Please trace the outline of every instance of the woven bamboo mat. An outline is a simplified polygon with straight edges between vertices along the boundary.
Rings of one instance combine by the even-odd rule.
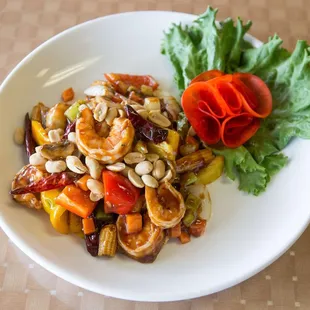
[[[259,274],[239,285],[213,295],[193,300],[171,303],[139,303],[119,300],[95,294],[70,284],[50,273],[35,263],[13,245],[0,229],[0,310],[17,310],[21,309],[32,310],[63,310],[70,309],[93,310],[191,310],[269,310],[310,309],[310,227],[290,250],[277,261]],[[276,32],[284,39],[286,47],[293,48],[297,38],[310,39],[308,32],[310,25],[310,0],[146,0],[0,0],[0,83],[13,67],[27,54],[45,40],[67,28],[90,19],[114,13],[138,10],[169,10],[199,14],[205,10],[208,4],[219,8],[219,18],[240,16],[244,19],[250,19],[255,22],[251,33],[262,40],[266,40],[268,36]]]

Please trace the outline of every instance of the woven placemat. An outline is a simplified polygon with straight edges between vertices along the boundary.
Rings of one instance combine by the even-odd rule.
[[[302,236],[291,249],[273,264],[257,275],[239,285],[224,291],[205,297],[187,301],[166,303],[137,303],[110,298],[87,291],[58,278],[35,263],[13,245],[0,229],[0,310],[46,310],[50,309],[115,310],[216,310],[269,310],[310,309],[310,228]],[[254,25],[251,34],[264,41],[272,34],[276,32],[284,39],[285,46],[291,50],[294,46],[297,38],[309,40],[308,30],[310,26],[310,0],[142,0],[5,0],[0,0],[0,83],[13,67],[27,54],[45,40],[67,28],[90,19],[119,12],[142,10],[168,10],[199,14],[203,12],[209,4],[220,9],[218,17],[222,19],[230,16],[253,20]]]

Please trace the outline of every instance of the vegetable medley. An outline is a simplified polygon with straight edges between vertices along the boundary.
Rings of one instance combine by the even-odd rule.
[[[49,215],[50,221],[55,230],[62,234],[75,234],[84,238],[87,250],[93,256],[115,256],[117,250],[140,262],[147,263],[153,262],[162,248],[169,238],[178,238],[182,244],[189,242],[192,236],[199,237],[204,233],[211,213],[211,203],[206,186],[217,179],[222,173],[224,165],[223,157],[213,155],[211,150],[205,148],[191,126],[179,128],[177,120],[182,109],[174,97],[162,95],[157,83],[151,76],[140,76],[124,74],[105,74],[106,81],[96,81],[86,90],[84,99],[73,102],[74,93],[71,88],[63,92],[62,101],[49,109],[42,103],[38,103],[25,118],[25,132],[24,137],[21,129],[16,130],[15,141],[24,144],[30,162],[16,174],[12,183],[11,192],[13,198],[18,202],[34,209],[43,209]]]
[[[63,92],[61,102],[48,109],[43,103],[36,104],[30,115],[26,113],[24,129],[15,130],[15,142],[24,145],[30,162],[16,174],[11,187],[11,195],[18,202],[32,208],[45,210],[54,229],[62,234],[73,233],[84,238],[88,252],[93,256],[115,256],[117,250],[138,261],[145,263],[153,262],[169,238],[177,238],[183,244],[204,234],[211,211],[211,201],[206,187],[221,176],[225,165],[226,175],[232,179],[239,179],[239,189],[257,195],[264,191],[271,177],[287,164],[287,159],[280,151],[295,137],[309,138],[310,106],[309,87],[310,83],[309,48],[306,42],[299,41],[292,55],[280,46],[282,42],[276,35],[259,48],[254,48],[243,39],[251,25],[250,21],[245,26],[239,18],[236,27],[230,18],[216,25],[216,10],[209,9],[189,26],[173,25],[165,35],[162,46],[162,53],[166,55],[175,69],[175,80],[181,95],[181,106],[173,96],[163,95],[156,80],[149,75],[105,74],[105,80],[96,81],[84,91],[86,98],[73,102],[74,92],[71,87]]]

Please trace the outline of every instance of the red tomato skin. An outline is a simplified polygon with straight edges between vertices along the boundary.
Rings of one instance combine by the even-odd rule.
[[[265,82],[258,77],[254,75],[247,73],[235,73],[233,76],[233,83],[244,98],[243,103],[244,110],[249,113],[255,117],[260,118],[266,118],[272,111],[272,96],[270,91]]]
[[[210,70],[202,73],[197,76],[191,81],[189,85],[191,85],[197,82],[208,81],[212,79],[214,79],[222,76],[225,74],[222,71],[218,70]]]
[[[225,116],[226,112],[225,108],[221,105],[217,105],[215,101],[215,96],[211,95],[211,89],[207,83],[208,82],[198,82],[191,85],[184,91],[181,99],[181,103],[185,114],[194,129],[201,140],[210,145],[215,144],[220,140],[220,122],[218,119],[219,115],[221,119]],[[208,106],[206,100],[208,100],[208,96],[210,98],[210,102],[212,101],[212,106]],[[221,103],[224,103],[224,100],[222,99]]]
[[[272,96],[270,90],[263,80],[256,76],[248,73],[242,73],[226,74],[218,70],[211,70],[202,73],[193,79],[182,95],[181,102],[185,115],[201,140],[210,145],[215,144],[221,141],[224,145],[230,148],[234,148],[243,144],[247,141],[256,133],[260,126],[260,119],[265,118],[272,112]]]
[[[238,147],[243,144],[247,141],[256,133],[260,126],[260,119],[257,118],[248,113],[242,113],[239,115],[233,116],[226,118],[222,124],[221,129],[221,139],[224,145],[229,148],[234,148]]]
[[[106,213],[126,214],[131,212],[138,199],[140,195],[140,190],[133,185],[127,178],[119,174],[109,171],[105,170],[102,172],[102,176],[104,185],[104,202],[105,200],[104,208]]]

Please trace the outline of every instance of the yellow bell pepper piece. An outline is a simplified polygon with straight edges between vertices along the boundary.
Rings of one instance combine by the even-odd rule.
[[[50,214],[50,221],[55,230],[62,234],[67,234],[70,232],[69,227],[69,211],[65,209],[65,208],[61,206],[56,204],[54,209],[53,210]]]
[[[180,136],[176,131],[168,129],[168,135],[166,141],[164,141],[158,144],[156,144],[152,142],[148,142],[148,145],[147,143],[149,153],[154,153],[158,155],[162,158],[165,158],[171,160],[175,160],[178,150],[180,138]]]
[[[50,143],[47,132],[46,131],[43,127],[41,123],[37,121],[33,120],[31,121],[32,129],[32,135],[35,141],[38,145],[42,145]]]
[[[209,165],[204,168],[200,169],[197,175],[197,179],[196,183],[207,185],[215,181],[216,180],[222,175],[224,167],[224,157],[222,156],[216,156],[210,163]]]
[[[134,148],[134,149],[135,152],[139,152],[144,154],[148,153],[147,147],[146,143],[140,140],[136,143],[136,144]]]
[[[52,190],[41,192],[41,201],[44,209],[48,214],[52,214],[51,213],[55,207],[55,200],[57,196],[61,193],[61,190],[59,189],[54,189]]]
[[[81,217],[77,216],[77,215],[71,212],[69,214],[69,228],[71,233],[73,233],[80,234],[78,233],[82,232],[82,221]]]
[[[84,231],[80,231],[80,232],[74,234],[77,236],[83,239],[85,238],[85,236],[83,232]]]
[[[41,193],[41,201],[44,209],[50,216],[50,221],[55,230],[62,234],[74,233],[80,236],[82,234],[82,222],[80,217],[70,212],[61,206],[56,204],[55,200],[62,191],[61,189],[55,189],[47,191]]]

